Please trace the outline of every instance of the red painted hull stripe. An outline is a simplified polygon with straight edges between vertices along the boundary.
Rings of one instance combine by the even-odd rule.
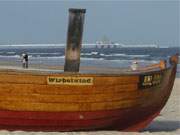
[[[114,117],[118,117],[122,114],[127,113],[132,113],[132,115],[137,112],[146,111],[147,113],[147,109],[149,113],[154,112],[154,111],[159,109],[161,107],[150,107],[146,108],[138,108],[120,109],[112,110],[98,111],[80,112],[40,112],[22,111],[0,111],[0,118],[4,118],[21,119],[30,119],[39,120],[43,119],[48,120],[77,120],[81,119],[85,120],[98,119],[109,118]]]
[[[158,112],[160,108],[154,107],[150,107],[146,108],[142,108],[124,109],[108,111],[83,112],[61,112],[57,113],[43,112],[27,112],[5,111],[0,111],[0,128],[3,129],[10,129],[35,130],[41,129],[42,130],[51,130],[58,128],[56,129],[60,131],[83,130],[81,129],[86,130],[91,129],[89,130],[98,129],[117,129],[124,130],[129,128],[127,127],[132,127],[138,123],[142,123],[148,119],[148,123],[149,122],[153,119],[152,116]],[[144,126],[140,125],[142,126],[136,127],[136,128],[140,129]],[[40,127],[42,128],[37,128]]]

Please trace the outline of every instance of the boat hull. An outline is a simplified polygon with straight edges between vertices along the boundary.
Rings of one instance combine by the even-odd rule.
[[[111,130],[134,131],[139,131],[148,125],[160,112],[166,103],[171,93],[175,77],[177,62],[171,62],[171,66],[167,69],[144,72],[138,72],[133,74],[117,75],[113,75],[103,74],[99,75],[93,74],[44,74],[46,73],[39,74],[26,72],[12,71],[0,72],[0,129],[17,130],[46,131],[76,131],[99,130]]]

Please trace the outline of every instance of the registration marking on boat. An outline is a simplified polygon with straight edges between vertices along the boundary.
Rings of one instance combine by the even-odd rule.
[[[153,74],[141,75],[140,78],[139,88],[149,88],[150,87],[159,85],[162,81],[162,73],[155,73]]]

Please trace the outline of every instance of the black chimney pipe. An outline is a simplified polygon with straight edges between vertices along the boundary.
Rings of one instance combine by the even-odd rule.
[[[67,39],[67,43],[65,53],[65,60],[64,71],[67,72],[79,72],[80,60],[80,52],[82,44],[82,37],[83,31],[84,17],[86,10],[87,9],[75,9],[71,8],[70,10],[69,8],[69,21],[68,28]]]

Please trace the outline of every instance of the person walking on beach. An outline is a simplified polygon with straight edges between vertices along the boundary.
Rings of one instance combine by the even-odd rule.
[[[136,70],[138,69],[138,62],[136,58],[132,63],[131,68],[131,69],[135,71]]]
[[[24,68],[28,68],[28,54],[27,53],[23,53],[22,56],[22,67]]]

